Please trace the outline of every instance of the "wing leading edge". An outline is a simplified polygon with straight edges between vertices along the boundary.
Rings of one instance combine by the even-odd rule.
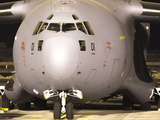
[[[24,1],[18,1],[6,3],[1,3],[0,6],[0,24],[7,23],[21,22],[30,12],[42,3],[46,1],[46,0],[29,0]],[[156,22],[160,23],[160,17],[158,17],[156,16],[160,16],[160,4],[158,3],[147,2],[139,1],[131,0],[133,1],[130,1],[132,7],[133,15],[133,16],[136,21],[145,22]]]
[[[30,12],[42,3],[46,1],[44,0],[29,0],[24,1],[18,1],[5,3],[1,3],[0,6],[0,24],[9,23],[21,22]]]
[[[160,14],[160,4],[158,3],[147,2],[139,1],[138,5],[137,2],[131,2],[133,13],[134,20],[141,22],[156,23],[160,23],[160,16],[159,18]]]

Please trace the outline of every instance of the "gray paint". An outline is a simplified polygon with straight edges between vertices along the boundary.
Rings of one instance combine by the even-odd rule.
[[[16,35],[14,45],[13,51],[16,74],[24,90],[33,95],[43,98],[43,91],[50,89],[55,90],[64,90],[77,89],[83,92],[83,100],[72,100],[72,102],[85,102],[91,100],[97,100],[117,92],[121,92],[125,94],[133,100],[140,103],[144,103],[150,101],[149,97],[153,88],[155,87],[153,80],[149,82],[140,79],[135,72],[135,64],[137,64],[134,60],[134,43],[135,37],[134,35],[136,30],[134,27],[134,16],[142,17],[143,7],[138,0],[129,1],[123,0],[71,0],[71,2],[64,4],[59,1],[61,0],[36,0],[34,1],[23,2],[23,1],[15,3],[12,9],[13,11],[13,16],[20,17],[24,19]],[[76,23],[85,21],[89,22],[95,34],[93,35],[86,34],[79,30],[63,32],[62,31],[58,32],[46,30],[47,29],[36,35],[32,35],[36,26],[39,21],[50,23]],[[85,40],[86,44],[86,51],[80,51],[79,40]],[[37,51],[39,39],[43,41],[42,51]],[[72,14],[78,15],[78,20],[73,19]],[[93,42],[95,45],[95,51],[90,47]],[[53,13],[53,18],[49,20],[47,18]],[[34,43],[34,49],[32,52],[31,47],[32,43]],[[23,41],[24,43],[24,49],[20,48]],[[30,71],[34,69],[35,73]],[[21,7],[24,10],[20,11]]]

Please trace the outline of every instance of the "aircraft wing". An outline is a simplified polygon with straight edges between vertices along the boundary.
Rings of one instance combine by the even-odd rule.
[[[23,1],[19,1],[4,3],[0,3],[0,24],[9,23],[21,22],[28,14],[29,13],[39,5],[45,1],[46,0],[27,0]]]
[[[135,1],[131,2],[133,13],[134,19],[137,21],[143,22],[156,23],[160,23],[160,16],[159,18],[160,14],[160,4],[158,3],[147,2],[139,1],[139,3],[136,2],[138,1]]]
[[[1,3],[0,6],[0,24],[8,23],[21,22],[28,14],[29,13],[38,6],[42,3],[46,1],[47,0],[27,0],[23,1],[18,1],[6,3]],[[132,0],[131,2],[133,13],[134,19],[138,21],[145,22],[158,22],[158,23],[160,22],[160,18],[156,16],[160,16],[160,4],[158,3],[147,2]]]

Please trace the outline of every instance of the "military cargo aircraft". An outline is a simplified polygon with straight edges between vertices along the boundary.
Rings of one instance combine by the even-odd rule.
[[[151,23],[152,22],[160,22],[160,4],[147,2],[143,2],[139,0],[25,0],[23,1],[19,1],[0,4],[0,23],[7,23],[22,22],[15,36],[13,51],[13,55],[15,71],[16,72],[13,78],[9,81],[5,87],[5,94],[9,100],[13,101],[25,108],[25,102],[26,103],[35,97],[45,100],[52,100],[54,103],[54,119],[60,119],[62,113],[66,113],[68,119],[73,119],[73,104],[80,103],[84,103],[88,101],[99,101],[108,95],[112,95],[118,93],[125,95],[124,100],[124,106],[130,107],[133,100],[134,103],[141,103],[142,109],[149,110],[149,102],[155,97],[158,107],[160,107],[159,95],[160,89],[153,78],[150,75],[150,70],[147,69],[145,61],[149,42],[149,38],[146,31],[150,26],[142,27],[141,22]],[[45,102],[34,102],[38,105],[41,105]]]

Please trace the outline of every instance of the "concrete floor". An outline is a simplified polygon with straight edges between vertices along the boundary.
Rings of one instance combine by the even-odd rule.
[[[141,111],[139,106],[138,105],[134,105],[134,110],[123,110],[122,103],[121,99],[111,99],[113,100],[109,100],[109,102],[100,102],[102,103],[91,102],[91,103],[86,105],[79,109],[75,110],[74,115],[74,120],[160,120],[160,111],[157,110],[156,106],[152,105],[151,110],[149,111]],[[47,109],[49,110],[34,110],[24,111],[16,109],[12,110],[9,111],[2,114],[0,114],[0,120],[54,120],[53,117],[53,112],[52,108]],[[62,119],[65,120],[67,120],[64,115]]]
[[[120,110],[100,110],[84,109],[80,109],[82,110],[77,110],[75,113],[74,120],[160,120],[160,112],[158,111],[142,111],[134,110],[130,111]],[[20,111],[16,109],[5,113],[6,114],[0,114],[0,120],[54,120],[53,117],[52,111],[50,110],[32,111]],[[63,120],[68,120],[65,118],[63,118]]]

